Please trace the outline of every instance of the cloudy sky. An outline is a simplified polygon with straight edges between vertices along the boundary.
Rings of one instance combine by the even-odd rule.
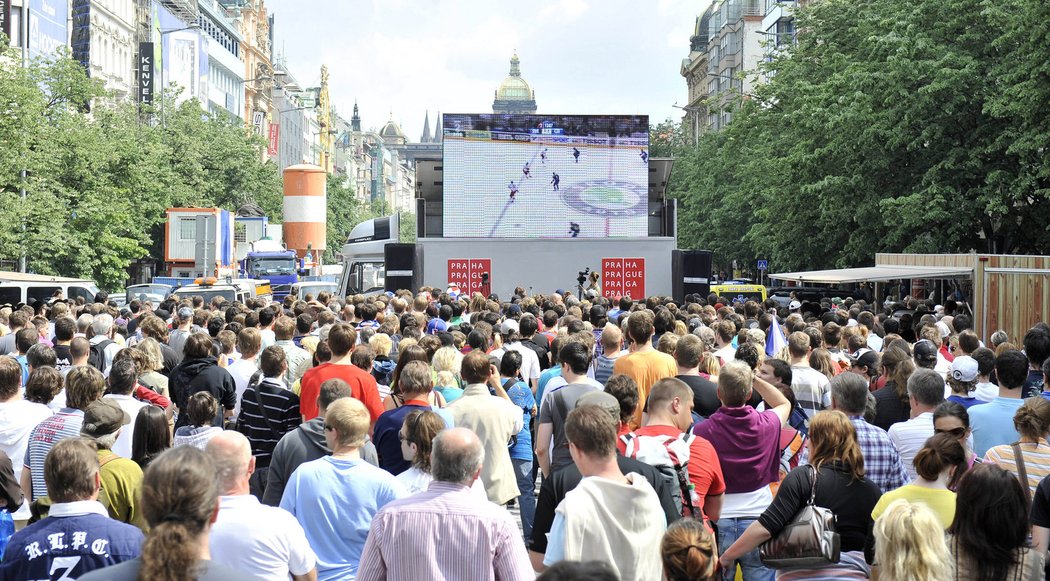
[[[392,115],[413,141],[421,135],[425,111],[430,111],[432,125],[435,112],[490,112],[495,90],[508,73],[510,56],[517,50],[523,76],[534,89],[539,113],[597,113],[648,114],[654,123],[670,117],[680,118],[682,111],[671,106],[686,103],[686,84],[679,72],[696,16],[705,9],[710,0],[543,0],[525,3],[500,0],[267,0],[266,7],[275,18],[276,52],[283,55],[301,86],[318,85],[322,63],[330,70],[330,97],[342,116],[349,119],[356,98],[365,127],[381,127]]]

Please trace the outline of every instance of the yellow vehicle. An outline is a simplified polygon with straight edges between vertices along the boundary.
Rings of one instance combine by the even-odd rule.
[[[746,284],[720,284],[710,286],[711,292],[716,294],[720,297],[724,297],[732,301],[736,302],[738,298],[742,301],[753,300],[757,302],[765,301],[767,297],[767,289],[764,285]]]

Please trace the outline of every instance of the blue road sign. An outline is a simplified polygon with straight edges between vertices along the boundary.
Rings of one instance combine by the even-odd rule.
[[[768,269],[768,261],[766,260],[758,260],[757,263],[757,269],[761,271],[767,271]]]

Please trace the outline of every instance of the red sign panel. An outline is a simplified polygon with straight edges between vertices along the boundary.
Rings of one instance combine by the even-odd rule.
[[[278,152],[279,142],[279,124],[273,123],[269,126],[269,133],[268,156],[271,157],[276,157]]]
[[[635,300],[645,299],[645,258],[602,258],[602,288],[603,296],[612,299],[622,296],[628,296]]]
[[[491,275],[491,259],[448,259],[448,282],[457,284],[462,292],[469,296],[475,292],[481,292],[487,296],[490,292],[492,282]]]

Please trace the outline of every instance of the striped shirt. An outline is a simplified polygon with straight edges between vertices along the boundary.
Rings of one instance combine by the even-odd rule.
[[[79,437],[84,417],[83,411],[70,408],[62,408],[61,410],[40,422],[31,432],[26,449],[24,467],[29,468],[31,472],[32,482],[32,501],[47,495],[47,490],[44,475],[44,465],[47,455],[57,442],[66,438]]]
[[[1022,457],[1032,497],[1035,497],[1040,482],[1050,474],[1050,445],[1043,441],[1037,444],[1029,443],[1023,443],[1019,445],[1022,453]],[[1019,476],[1014,450],[1011,445],[1000,445],[989,450],[984,457],[985,462],[993,462],[1017,477]]]
[[[357,579],[386,579],[390,581],[426,579],[470,579],[474,581],[503,580],[531,580],[535,578],[522,538],[510,514],[500,506],[487,502],[478,502],[476,494],[464,485],[436,481],[431,483],[427,491],[388,504],[375,515],[361,559]]]
[[[830,381],[825,375],[806,364],[791,365],[792,375],[791,388],[799,404],[810,419],[818,412],[830,407],[831,400]]]
[[[279,379],[264,378],[257,387],[250,386],[246,388],[241,400],[241,411],[237,418],[236,429],[249,439],[257,468],[268,467],[274,449],[282,436],[298,427],[301,423],[299,397],[283,385]],[[265,410],[265,415],[259,404],[260,400]]]

